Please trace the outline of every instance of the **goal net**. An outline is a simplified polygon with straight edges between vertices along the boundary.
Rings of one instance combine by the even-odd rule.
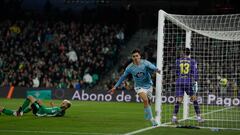
[[[198,68],[198,90],[197,94],[201,115],[204,120],[203,124],[196,121],[196,116],[193,104],[190,100],[190,97],[184,92],[183,101],[180,106],[177,118],[180,125],[187,125],[211,128],[215,127],[219,128],[240,129],[240,14],[224,15],[181,15],[169,14],[161,10],[159,12],[158,33],[157,66],[161,69],[162,73],[161,75],[157,75],[156,92],[156,120],[163,125],[172,125],[172,119],[176,97],[175,93],[176,89],[176,59],[180,57],[181,51],[184,47],[191,48],[191,58],[197,62]]]

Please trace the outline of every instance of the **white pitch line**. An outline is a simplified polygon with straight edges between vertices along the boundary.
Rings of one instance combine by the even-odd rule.
[[[227,107],[229,108],[225,108],[213,111],[208,112],[201,114],[202,116],[205,115],[214,113],[219,112],[225,110],[235,108],[233,107]],[[193,119],[195,116],[196,115],[192,116],[187,119],[182,119],[178,120],[179,122],[182,121],[190,119]],[[163,125],[167,125],[173,123],[171,122],[166,122],[168,123],[163,123]]]
[[[149,127],[141,129],[127,133],[123,134],[124,135],[132,135],[143,132],[149,130],[159,127],[161,126],[152,126],[150,127]]]
[[[32,133],[41,134],[65,134],[80,135],[118,135],[120,134],[106,133],[93,133],[81,132],[83,133],[79,132],[71,132],[55,131],[39,131],[23,130],[0,130],[0,134],[2,131],[2,133],[6,132],[4,133],[30,133],[34,134]]]
[[[232,120],[226,119],[228,120],[224,119],[203,119],[206,121],[216,121],[229,122],[240,122],[240,120]],[[194,119],[187,119],[190,120],[196,120]]]
[[[126,135],[132,135],[143,132],[149,130],[159,127],[164,127],[169,126],[167,125],[173,123],[171,122],[166,122],[168,123],[164,123],[158,126],[154,127],[153,126],[144,128],[134,131],[127,133],[123,134]],[[205,115],[213,113],[219,112],[224,110],[234,108],[232,107],[228,107],[230,108],[225,108],[213,111],[201,114],[201,115]],[[179,121],[183,121],[186,119],[179,119],[181,120],[177,120]],[[196,116],[193,116],[191,117],[188,118],[191,119],[195,117]]]

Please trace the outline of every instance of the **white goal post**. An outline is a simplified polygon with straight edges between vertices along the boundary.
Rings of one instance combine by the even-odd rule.
[[[186,47],[191,49],[191,57],[196,60],[198,67],[198,75],[199,73],[198,86],[199,90],[197,94],[200,107],[201,114],[205,121],[201,124],[195,121],[195,114],[192,103],[189,98],[189,97],[185,92],[183,103],[178,114],[178,120],[181,125],[189,125],[210,128],[236,129],[240,130],[240,14],[220,15],[181,15],[169,14],[160,9],[158,16],[157,56],[157,66],[162,72],[159,76],[159,73],[156,78],[156,98],[155,102],[156,120],[161,125],[172,125],[171,120],[173,112],[175,100],[175,81],[176,77],[175,72],[175,62],[180,54],[180,50]]]

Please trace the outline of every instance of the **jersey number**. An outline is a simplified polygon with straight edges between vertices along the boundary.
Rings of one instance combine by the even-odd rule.
[[[188,74],[189,73],[190,65],[189,63],[181,63],[180,66],[180,70],[181,74]]]

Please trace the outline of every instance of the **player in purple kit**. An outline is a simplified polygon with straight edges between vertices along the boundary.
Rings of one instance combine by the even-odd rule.
[[[190,50],[189,48],[185,48],[183,51],[182,57],[176,60],[176,73],[177,77],[176,82],[176,94],[175,92],[177,99],[174,108],[174,110],[172,120],[173,123],[178,123],[177,119],[177,115],[179,110],[180,105],[182,102],[184,94],[184,90],[190,97],[190,99],[193,103],[194,107],[197,117],[197,121],[199,122],[203,122],[203,120],[200,115],[200,108],[198,103],[196,94],[198,90],[198,86],[197,82],[198,78],[197,63],[195,60],[190,58]]]

